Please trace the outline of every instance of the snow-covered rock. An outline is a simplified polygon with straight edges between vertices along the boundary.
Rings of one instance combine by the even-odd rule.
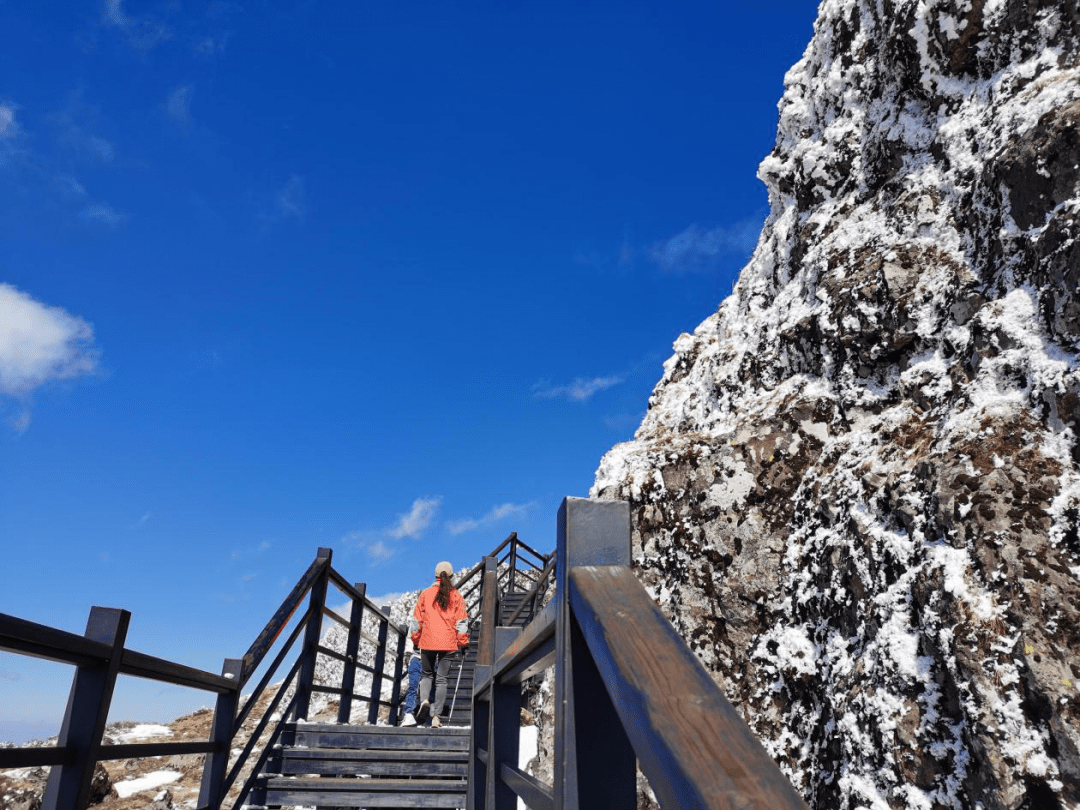
[[[613,448],[601,462],[592,494],[632,501],[635,563],[639,575],[812,807],[824,810],[879,808],[1002,810],[1080,807],[1080,320],[1080,8],[1074,0],[823,0],[810,46],[786,77],[775,147],[758,170],[770,193],[771,212],[753,256],[730,297],[692,333],[680,336],[633,441]]]

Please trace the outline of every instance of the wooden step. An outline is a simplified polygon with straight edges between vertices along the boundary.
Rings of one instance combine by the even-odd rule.
[[[465,779],[396,779],[273,777],[266,780],[266,805],[384,808],[464,808],[467,787]]]
[[[382,726],[364,726],[337,724],[304,723],[295,725],[294,745],[310,748],[335,748],[432,751],[448,751],[467,750],[469,742],[469,729],[454,726],[435,729],[420,726],[406,728]]]
[[[468,769],[468,751],[441,751],[436,753],[426,750],[379,750],[290,748],[282,751],[281,775],[315,774],[337,776],[404,776],[421,777],[452,776],[465,779]]]

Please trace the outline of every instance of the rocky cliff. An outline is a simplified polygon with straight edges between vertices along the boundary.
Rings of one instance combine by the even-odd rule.
[[[772,208],[754,254],[731,295],[694,333],[679,337],[634,440],[608,452],[597,473],[593,495],[632,500],[637,572],[814,809],[882,808],[1004,810],[1080,807],[1080,287],[1080,8],[1074,0],[824,0],[805,56],[787,74],[775,147],[759,168]]]

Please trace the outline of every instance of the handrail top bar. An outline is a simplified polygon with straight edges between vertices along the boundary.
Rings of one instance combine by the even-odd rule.
[[[74,664],[104,662],[110,657],[112,649],[110,645],[88,639],[82,635],[40,624],[4,613],[0,613],[0,649],[16,651],[34,657]]]
[[[0,649],[8,649],[35,657],[71,664],[102,664],[112,656],[112,645],[88,639],[84,636],[53,628],[5,614],[0,614]],[[118,672],[137,677],[221,693],[239,690],[239,683],[216,674],[124,648]]]
[[[325,567],[330,567],[330,557],[322,554],[322,549],[304,574],[283,601],[277,611],[242,657],[244,663],[240,682],[244,684],[258,667],[280,633],[295,613],[303,598],[308,592]]]
[[[360,593],[335,569],[331,566],[329,573],[331,581],[349,597],[354,600],[360,599]],[[365,594],[363,598],[365,610],[369,611],[376,615],[379,619],[387,621],[399,635],[404,634],[405,630],[394,622],[391,617],[384,613],[381,607],[372,602]]]
[[[491,678],[475,682],[473,691],[480,692],[485,688],[490,680],[496,679],[504,672],[552,637],[556,629],[557,603],[553,600],[525,626],[521,633],[492,665],[490,673]]]
[[[804,802],[727,699],[702,664],[653,601],[628,565],[583,565],[570,568],[566,598],[643,770],[663,807],[729,806],[732,795],[741,797],[746,810],[807,810]]]

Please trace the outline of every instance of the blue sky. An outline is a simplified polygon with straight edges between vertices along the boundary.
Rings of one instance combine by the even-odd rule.
[[[132,610],[129,647],[214,671],[243,652],[322,545],[333,548],[336,568],[377,595],[422,587],[439,559],[469,567],[513,530],[540,551],[553,547],[556,506],[565,495],[586,495],[601,455],[633,434],[674,339],[706,318],[727,294],[754,246],[768,203],[755,168],[773,145],[783,74],[800,56],[813,31],[814,3],[428,3],[86,0],[44,4],[0,0],[0,288],[0,611],[81,633],[91,604]],[[68,686],[68,668],[0,653],[0,740],[56,733]],[[194,692],[124,684],[111,719],[167,720],[208,701]]]

